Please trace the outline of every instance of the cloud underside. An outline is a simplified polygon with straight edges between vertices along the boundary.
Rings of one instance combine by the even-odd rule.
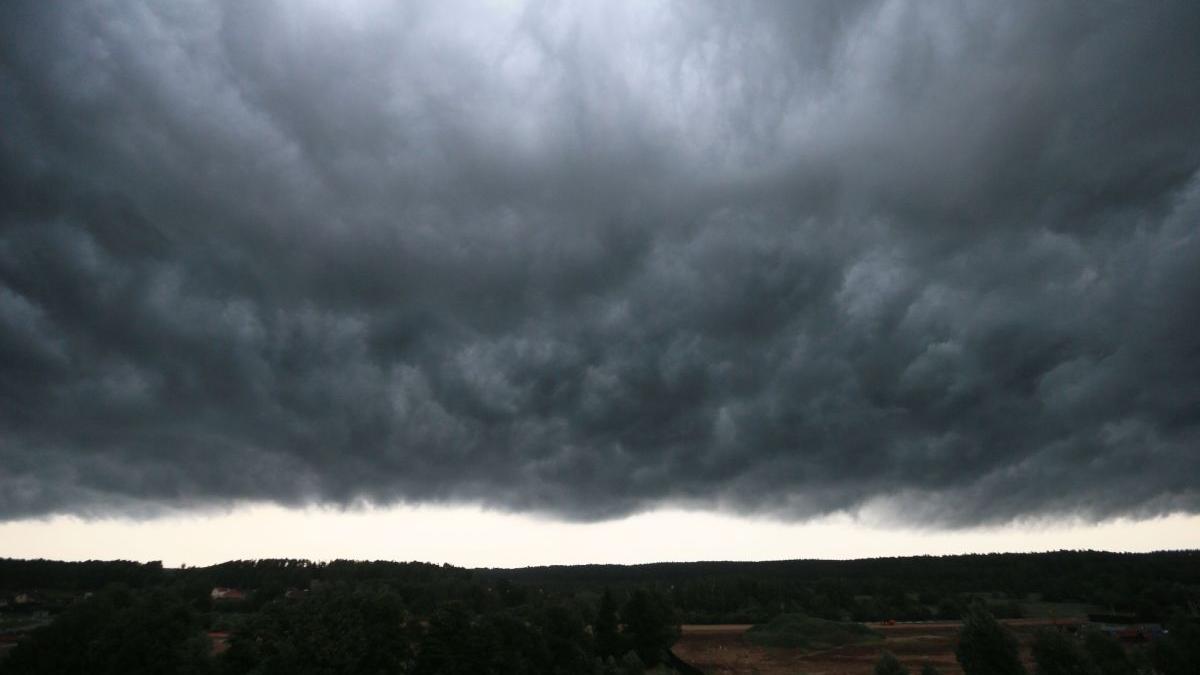
[[[911,522],[956,526],[1068,515],[1094,519],[1200,511],[1200,56],[1197,2],[1076,6],[1030,3],[533,4],[529,6],[363,3],[3,3],[0,32],[0,520],[56,513],[99,514],[268,500],[285,504],[469,502],[576,519],[608,518],[667,504],[801,518],[872,508]]]

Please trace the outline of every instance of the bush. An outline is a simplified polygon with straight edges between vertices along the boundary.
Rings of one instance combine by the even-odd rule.
[[[855,623],[831,621],[797,614],[785,614],[776,617],[767,623],[753,626],[746,634],[747,639],[757,644],[768,646],[797,647],[805,649],[823,649],[846,645],[878,641],[884,639],[881,634],[861,624]]]
[[[883,651],[880,657],[874,668],[875,675],[909,675],[909,671],[902,665],[890,651]]]
[[[1099,631],[1089,631],[1085,638],[1084,647],[1094,673],[1098,675],[1137,675],[1138,670],[1130,660],[1123,646],[1113,637]]]

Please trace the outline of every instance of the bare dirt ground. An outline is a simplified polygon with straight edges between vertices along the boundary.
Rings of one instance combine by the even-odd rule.
[[[868,624],[885,635],[885,641],[811,652],[793,648],[765,647],[752,644],[742,636],[750,625],[686,625],[682,627],[682,636],[672,649],[680,658],[709,675],[870,675],[883,649],[890,650],[912,673],[918,673],[925,663],[933,664],[944,675],[962,675],[954,654],[960,622],[927,622],[929,623]],[[1023,657],[1028,661],[1028,645],[1035,630],[1052,622],[1043,618],[1004,621],[1017,635],[1022,645]]]

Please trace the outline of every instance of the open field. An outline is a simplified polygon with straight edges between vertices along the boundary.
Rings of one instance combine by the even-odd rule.
[[[943,675],[959,675],[961,671],[955,658],[954,651],[960,626],[959,622],[896,623],[895,625],[868,624],[886,637],[881,643],[853,645],[809,652],[794,648],[756,646],[745,639],[744,634],[750,625],[684,625],[680,641],[672,648],[679,657],[710,675],[868,675],[883,649],[891,650],[911,672],[918,672],[923,664],[930,663],[937,667]],[[1052,623],[1045,619],[1020,619],[1004,621],[1016,634],[1022,643],[1023,657],[1028,658],[1028,645],[1036,628]]]

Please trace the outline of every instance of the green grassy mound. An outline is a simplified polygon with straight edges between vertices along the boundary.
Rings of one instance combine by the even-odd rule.
[[[759,624],[750,628],[744,636],[753,643],[766,646],[795,647],[811,650],[827,649],[845,645],[878,641],[883,639],[883,635],[861,624],[831,621],[795,614],[784,614],[776,617],[766,624]]]

